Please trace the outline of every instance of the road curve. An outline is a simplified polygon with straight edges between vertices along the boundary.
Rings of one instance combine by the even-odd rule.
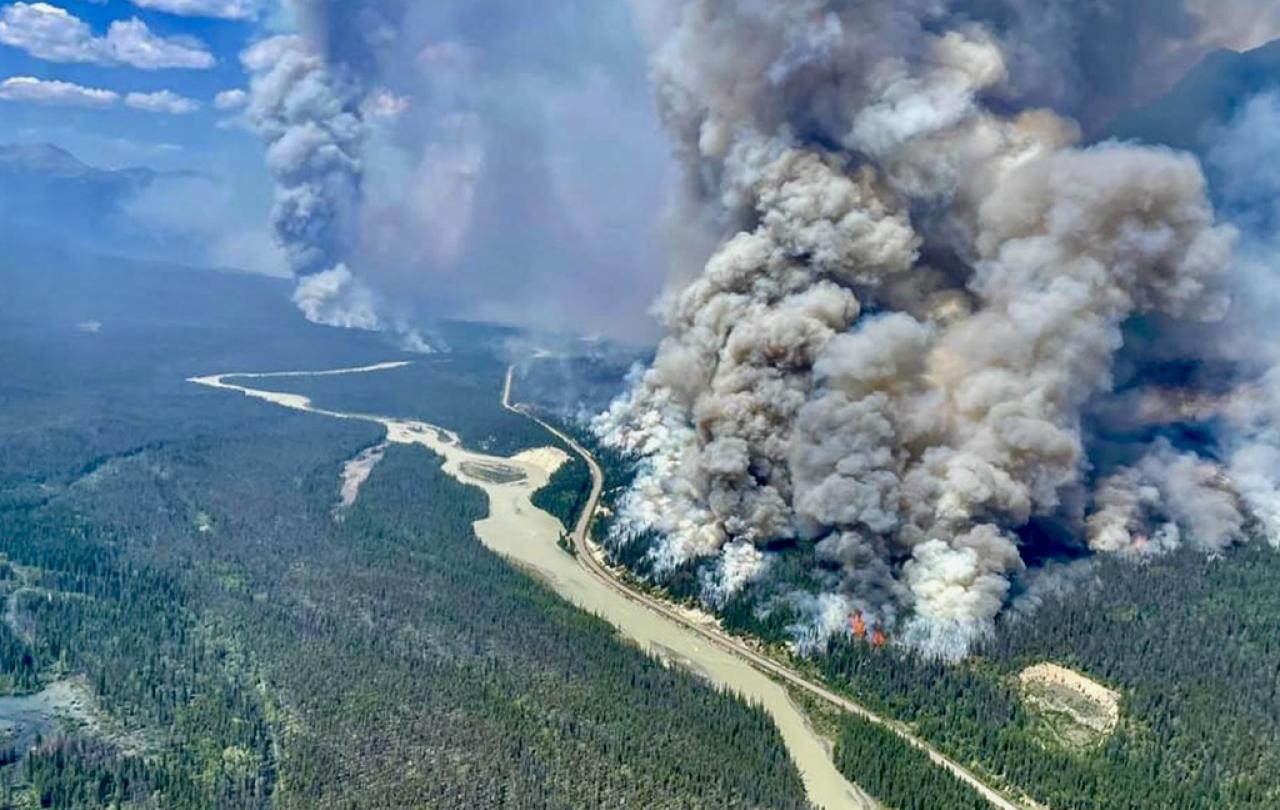
[[[589,532],[603,489],[603,472],[593,455],[570,436],[536,416],[527,407],[511,402],[514,369],[512,365],[506,372],[502,396],[502,407],[536,422],[565,443],[588,464],[592,480],[591,493],[574,529],[572,539],[578,561],[587,571],[625,598],[642,605],[681,625],[722,649],[741,658],[760,671],[805,691],[843,711],[885,728],[929,757],[932,762],[945,769],[979,793],[991,806],[1005,810],[1027,810],[981,780],[971,771],[945,755],[898,723],[882,717],[864,706],[809,679],[774,659],[761,653],[722,630],[691,621],[672,604],[631,588],[598,559]]]

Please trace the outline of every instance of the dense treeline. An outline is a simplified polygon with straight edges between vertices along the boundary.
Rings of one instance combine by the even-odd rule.
[[[120,742],[131,731],[150,736],[163,752],[161,757],[134,755],[117,748],[56,740],[38,748],[26,761],[21,772],[41,797],[56,797],[51,807],[100,807],[96,796],[130,791],[129,785],[163,786],[165,808],[265,807],[275,778],[270,736],[257,693],[223,665],[223,652],[202,638],[189,598],[174,577],[134,562],[116,548],[119,538],[60,505],[0,512],[0,547],[10,559],[40,572],[35,580],[9,596],[8,616],[35,629],[17,657],[0,656],[0,670],[12,675],[33,660],[45,676],[56,679],[83,672],[109,720],[102,732]],[[231,769],[222,754],[237,751],[243,758]],[[26,682],[24,692],[37,685]]]
[[[344,333],[300,321],[288,299],[288,287],[261,279],[170,268],[121,275],[116,268],[94,268],[65,277],[62,268],[13,265],[9,256],[0,255],[0,276],[6,280],[6,294],[0,300],[0,503],[47,499],[72,482],[125,455],[165,443],[242,430],[255,413],[255,408],[201,407],[201,399],[226,403],[218,391],[194,390],[185,378],[224,371],[255,371],[361,365],[406,357],[374,334]],[[101,321],[99,333],[79,332],[73,324],[88,320]]]
[[[840,641],[814,662],[830,682],[839,684],[914,725],[921,734],[966,762],[976,763],[1054,808],[1188,808],[1271,808],[1280,801],[1280,562],[1270,548],[1252,546],[1233,551],[1227,559],[1211,560],[1189,551],[1141,566],[1115,559],[1099,560],[1094,586],[1050,598],[1030,617],[1009,618],[972,661],[953,667],[922,661],[912,655]],[[1122,690],[1122,721],[1115,734],[1098,747],[1072,750],[1048,741],[1037,718],[1019,701],[1013,678],[1022,667],[1043,660],[1063,661]]]
[[[768,716],[709,690],[692,676],[666,670],[637,651],[619,645],[610,626],[566,604],[541,584],[486,552],[471,536],[470,523],[484,514],[484,496],[447,478],[423,449],[393,447],[375,471],[339,533],[348,592],[304,586],[310,597],[303,624],[277,610],[276,620],[304,631],[306,643],[277,655],[272,678],[299,701],[291,706],[307,729],[285,771],[305,771],[310,791],[281,794],[284,807],[332,803],[339,794],[352,806],[383,807],[418,802],[423,806],[588,807],[614,803],[651,807],[800,807],[799,783]],[[377,730],[364,727],[364,712],[386,700]],[[428,762],[451,762],[469,773],[461,782],[453,770],[427,767]],[[365,623],[397,629],[395,633],[364,633]],[[443,504],[441,509],[423,510],[423,503]],[[423,766],[399,772],[405,761]],[[352,756],[353,739],[363,754]]]
[[[208,808],[512,807],[803,808],[801,783],[768,716],[622,644],[609,626],[562,601],[542,584],[491,554],[476,541],[470,524],[485,512],[484,497],[443,475],[438,460],[420,448],[392,448],[341,522],[332,518],[341,462],[380,437],[377,426],[296,413],[223,393],[145,381],[134,388],[111,386],[128,419],[77,411],[74,433],[44,468],[0,483],[0,591],[8,609],[0,630],[0,671],[10,692],[34,692],[53,681],[84,674],[96,721],[0,756],[0,778],[7,804],[61,807]],[[31,408],[22,441],[36,456],[62,424],[54,409]],[[580,484],[569,465],[552,494],[568,515]],[[24,393],[5,383],[22,375],[0,376],[0,395],[16,402]],[[487,400],[495,402],[500,377],[486,377]],[[53,385],[40,396],[54,404],[63,393]]]
[[[555,516],[568,531],[572,531],[590,495],[592,484],[590,470],[582,459],[574,454],[569,461],[562,465],[551,478],[548,484],[536,492],[531,499],[535,506]]]
[[[856,777],[859,786],[893,810],[987,810],[989,803],[971,788],[947,771],[934,764],[925,753],[915,748],[884,727],[846,714],[838,723],[839,730],[835,750],[836,765],[843,773]]]
[[[1097,796],[1117,795],[1135,803],[1145,796],[1162,806],[1200,808],[1259,808],[1280,806],[1280,557],[1274,549],[1256,541],[1216,559],[1188,550],[1139,566],[1112,558],[1099,561],[1095,584],[1084,593],[1051,596],[1029,619],[1006,622],[983,653],[1014,665],[1051,658],[1080,668],[1122,689],[1129,721],[1097,757]],[[1144,789],[1125,776],[1135,768],[1154,775],[1154,784]],[[1132,788],[1128,795],[1109,784],[1113,778]],[[1084,807],[1062,797],[1053,806]]]
[[[814,658],[798,662],[841,690],[912,726],[922,736],[959,760],[1057,810],[1246,809],[1280,807],[1280,554],[1258,541],[1214,559],[1187,550],[1142,565],[1111,557],[1098,558],[1088,584],[1047,596],[1034,612],[1012,612],[970,661],[954,666],[928,661],[893,646],[879,648],[838,638]],[[1015,676],[1024,667],[1047,659],[1072,666],[1122,691],[1122,721],[1114,734],[1099,746],[1072,749],[1051,739],[1040,718],[1023,706]],[[767,585],[730,600],[719,612],[727,628],[781,644],[791,639],[791,626],[802,618],[782,607],[760,610],[776,591]],[[667,574],[661,584],[676,599],[695,599],[702,588],[698,565],[688,565]],[[773,577],[795,587],[807,587],[807,554],[799,553],[775,559]],[[641,537],[611,553],[634,570],[647,573],[649,538]],[[607,465],[608,493],[617,495],[630,472],[628,464],[612,457]],[[864,785],[868,777],[856,769],[847,773]]]
[[[0,694],[9,693],[28,693],[41,686],[43,667],[28,644],[16,634],[8,622],[0,624]],[[15,598],[10,594],[9,599]]]

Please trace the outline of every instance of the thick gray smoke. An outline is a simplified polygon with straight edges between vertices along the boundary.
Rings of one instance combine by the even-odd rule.
[[[1234,270],[1235,304],[1230,320],[1233,328],[1215,342],[1245,367],[1247,379],[1223,402],[1222,413],[1226,424],[1225,441],[1230,476],[1249,512],[1272,543],[1280,546],[1280,319],[1280,278],[1275,271],[1280,264],[1280,94],[1271,92],[1253,98],[1221,134],[1208,159],[1220,180],[1223,209],[1239,226],[1244,234]]]
[[[955,659],[992,626],[1023,570],[1023,533],[1041,520],[1067,527],[1098,551],[1154,552],[1185,541],[1212,551],[1242,539],[1257,510],[1243,474],[1267,461],[1244,449],[1227,465],[1155,444],[1134,465],[1096,476],[1083,420],[1090,403],[1113,388],[1113,364],[1132,318],[1191,324],[1223,320],[1236,231],[1216,223],[1198,161],[1166,149],[1114,143],[1080,148],[1080,125],[1047,102],[1091,122],[1109,105],[1160,89],[1135,87],[1131,72],[1172,52],[1199,53],[1225,35],[1206,32],[1198,5],[1169,9],[1167,3],[940,2],[936,0],[634,0],[650,37],[659,103],[689,181],[684,216],[693,244],[719,243],[701,271],[685,267],[660,304],[666,335],[651,366],[595,425],[606,442],[645,457],[634,487],[623,499],[615,542],[653,533],[652,561],[659,572],[709,557],[704,596],[721,602],[770,571],[773,543],[812,547],[815,567],[839,571],[837,588],[812,604],[815,620],[806,638],[846,626],[830,616],[860,614],[897,629],[899,638],[931,654]],[[1125,32],[1157,32],[1129,50],[1127,79],[1070,59],[1105,35],[1090,21],[1109,8]]]
[[[650,338],[653,330],[643,312],[662,284],[655,221],[663,203],[669,159],[645,83],[644,56],[625,5],[594,0],[557,0],[554,9],[517,0],[448,0],[416,4],[398,0],[290,0],[299,34],[263,42],[243,56],[254,78],[248,119],[267,141],[279,191],[275,225],[301,279],[297,301],[310,318],[340,325],[375,328],[445,315]]]
[[[294,299],[309,320],[330,325],[373,330],[382,328],[371,291],[353,274],[345,262],[354,247],[362,192],[362,150],[366,132],[362,114],[363,90],[334,72],[310,43],[302,36],[279,36],[254,45],[241,56],[243,64],[253,77],[247,119],[267,143],[267,164],[278,184],[272,219],[273,229],[299,282]]]
[[[1094,494],[1094,510],[1087,521],[1090,545],[1101,552],[1150,553],[1175,549],[1186,543],[1208,551],[1218,551],[1242,539],[1245,520],[1237,487],[1220,466],[1188,453],[1179,453],[1163,442],[1155,445],[1138,463],[1100,480]]]

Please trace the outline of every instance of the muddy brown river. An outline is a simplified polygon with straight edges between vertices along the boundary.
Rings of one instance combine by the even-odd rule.
[[[422,445],[445,458],[444,471],[461,482],[481,488],[489,497],[490,515],[474,525],[479,539],[489,548],[529,570],[555,589],[560,596],[611,623],[619,632],[659,659],[691,670],[716,686],[733,690],[747,700],[763,707],[772,717],[801,776],[810,802],[824,810],[878,807],[870,797],[840,774],[832,760],[830,742],[818,734],[790,697],[786,689],[732,653],[705,640],[682,625],[631,600],[593,575],[575,558],[556,545],[565,529],[555,517],[532,506],[531,495],[550,480],[545,466],[517,457],[501,458],[469,451],[451,431],[418,421],[332,411],[314,406],[306,396],[267,391],[271,377],[370,373],[397,368],[404,363],[391,363],[321,372],[289,372],[274,374],[226,374],[190,379],[192,383],[235,392],[292,409],[337,418],[376,422],[385,426],[389,443]],[[487,472],[501,469],[522,472],[522,479],[512,475],[496,476]],[[690,611],[691,620],[713,621]]]

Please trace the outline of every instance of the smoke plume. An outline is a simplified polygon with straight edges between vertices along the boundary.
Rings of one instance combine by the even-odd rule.
[[[1235,293],[1230,322],[1233,327],[1213,341],[1200,341],[1201,349],[1228,355],[1243,369],[1243,378],[1222,404],[1222,439],[1230,476],[1249,511],[1271,543],[1280,548],[1280,326],[1275,315],[1280,304],[1280,282],[1275,272],[1280,259],[1280,169],[1280,93],[1261,93],[1249,101],[1221,133],[1207,160],[1219,179],[1221,207],[1244,234],[1232,276]]]
[[[242,62],[252,76],[250,100],[246,118],[267,144],[267,164],[277,182],[276,199],[272,214],[272,229],[299,281],[294,300],[309,320],[330,325],[373,330],[382,329],[371,291],[343,264],[354,245],[362,192],[362,150],[367,128],[360,111],[364,89],[335,73],[316,50],[302,36],[279,36],[256,44],[242,55]]]
[[[1198,160],[1166,149],[1119,143],[1081,146],[1081,132],[1123,104],[1166,87],[1169,78],[1141,72],[1173,53],[1199,55],[1224,33],[1205,33],[1199,7],[1149,2],[1087,4],[917,0],[633,0],[652,45],[655,89],[688,184],[680,215],[690,245],[717,244],[701,268],[682,266],[659,307],[667,336],[634,387],[594,423],[605,442],[644,458],[635,483],[621,501],[614,542],[655,535],[650,559],[658,574],[702,561],[704,596],[717,604],[768,575],[779,548],[809,553],[824,598],[795,597],[814,618],[801,642],[847,625],[829,620],[834,607],[895,629],[897,637],[929,654],[955,659],[991,628],[1027,568],[1025,549],[1037,525],[1062,526],[1096,551],[1156,552],[1183,543],[1214,552],[1243,539],[1254,518],[1276,530],[1276,512],[1260,508],[1276,446],[1256,439],[1270,428],[1252,426],[1225,461],[1155,442],[1125,464],[1095,457],[1085,415],[1115,388],[1115,363],[1134,318],[1225,338],[1236,230],[1217,223]],[[1107,64],[1082,57],[1135,32],[1144,34]]]
[[[400,0],[288,0],[299,32],[259,43],[242,56],[253,79],[246,118],[265,140],[278,189],[273,228],[300,280],[297,302],[309,319],[342,326],[397,329],[404,323],[458,317],[652,338],[652,327],[643,311],[661,285],[655,220],[662,205],[669,160],[645,85],[644,58],[624,4],[589,0],[559,0],[553,8],[515,0],[447,0],[416,4]]]

